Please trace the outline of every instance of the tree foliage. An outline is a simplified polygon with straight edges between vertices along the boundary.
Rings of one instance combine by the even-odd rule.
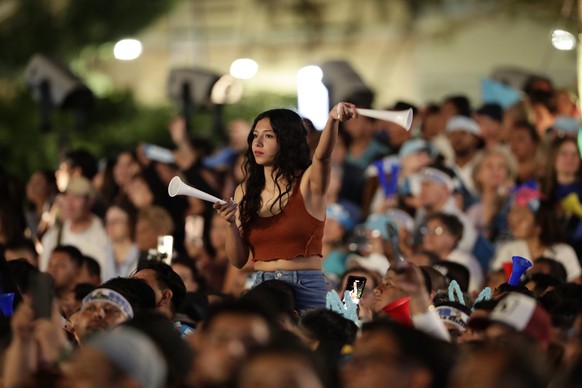
[[[80,54],[86,47],[93,47],[138,33],[170,9],[178,0],[117,0],[113,1],[93,0],[7,0],[0,9],[0,50],[3,54],[0,63],[0,76],[3,86],[0,107],[0,152],[3,156],[1,164],[12,173],[24,177],[37,168],[55,168],[59,152],[66,147],[84,146],[99,156],[106,155],[107,151],[134,144],[141,137],[152,137],[152,141],[157,141],[156,135],[169,115],[169,108],[150,109],[138,106],[129,93],[115,93],[100,99],[91,113],[89,126],[82,132],[73,131],[73,117],[70,111],[54,110],[51,118],[53,130],[47,133],[40,132],[40,111],[23,82],[24,68],[33,55],[40,52],[68,63],[79,59]]]
[[[40,131],[40,108],[31,98],[29,91],[23,88],[17,91],[16,96],[0,105],[0,166],[24,180],[34,171],[41,168],[53,169],[57,167],[60,152],[66,149],[84,148],[90,151],[98,158],[111,158],[122,150],[133,149],[140,143],[152,143],[167,147],[173,146],[166,126],[174,115],[179,114],[179,108],[169,106],[147,107],[136,102],[130,92],[117,92],[98,99],[88,118],[88,125],[81,131],[74,130],[73,115],[71,111],[55,110],[52,115],[52,130],[47,132]],[[275,106],[292,107],[297,103],[294,96],[265,93],[245,96],[241,102],[235,105],[226,106],[223,112],[223,127],[232,119],[241,118],[251,121],[260,112]],[[211,112],[199,111],[193,117],[193,135],[207,139],[216,147],[224,145],[222,135],[216,132],[214,118]]]
[[[68,111],[54,111],[52,119],[53,131],[46,133],[39,130],[40,116],[39,107],[32,99],[23,82],[24,67],[35,53],[42,52],[70,64],[83,58],[81,53],[127,36],[135,35],[171,9],[179,0],[1,0],[0,5],[0,108],[0,164],[12,172],[24,178],[37,168],[55,168],[59,154],[66,146],[87,148],[100,157],[108,157],[123,149],[133,148],[138,142],[149,142],[167,146],[171,142],[165,126],[178,109],[167,107],[145,107],[136,102],[130,92],[116,92],[100,97],[91,113],[88,127],[82,131],[74,131],[72,113]],[[555,20],[560,16],[562,0],[368,0],[376,2],[380,15],[385,15],[390,4],[397,3],[406,4],[411,18],[403,23],[412,27],[417,19],[427,13],[453,14],[459,7],[469,10],[462,22],[471,23],[471,15],[482,13]],[[333,0],[256,0],[251,5],[276,10],[293,12],[301,18],[299,28],[307,28],[315,42],[326,27],[326,7],[335,6]],[[245,97],[241,103],[226,107],[224,111],[224,122],[239,117],[250,120],[267,108],[295,105],[294,97],[263,93]],[[197,135],[204,136],[218,144],[221,138],[213,130],[212,114],[199,112],[194,118],[194,128]],[[355,23],[364,23],[358,18]]]
[[[3,54],[0,63],[0,70],[5,74],[19,73],[35,52],[41,52],[67,61],[77,55],[84,47],[116,40],[140,31],[166,12],[175,4],[178,0],[154,0],[150,1],[132,0],[116,0],[112,1],[94,0],[65,0],[61,1],[39,0],[17,0],[0,25],[0,50]]]

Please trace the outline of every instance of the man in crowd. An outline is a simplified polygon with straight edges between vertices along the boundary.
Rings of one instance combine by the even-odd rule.
[[[485,148],[490,148],[500,146],[503,142],[506,135],[503,131],[502,120],[503,122],[503,108],[499,105],[495,103],[489,103],[484,105],[475,112],[475,120],[479,126],[481,135],[484,143]]]
[[[78,281],[83,261],[83,256],[77,248],[69,245],[63,245],[55,247],[50,256],[47,271],[53,279],[53,284],[57,300],[60,308],[66,316],[70,315],[75,309],[75,302],[74,291]]]
[[[181,306],[186,296],[186,289],[184,283],[178,274],[168,265],[159,261],[150,260],[143,263],[139,266],[137,271],[132,277],[143,280],[154,290],[156,303],[156,309],[170,320],[173,321],[177,311]],[[190,335],[194,332],[192,328],[178,321],[175,324],[177,329],[182,336]]]
[[[206,387],[212,387],[227,386],[235,381],[236,376],[241,364],[251,350],[258,345],[266,344],[273,335],[274,319],[271,314],[255,303],[242,301],[224,303],[215,305],[211,308],[200,332],[191,337],[198,354],[195,360],[195,368],[196,380]]]
[[[102,333],[93,338],[74,355],[70,367],[66,369],[66,376],[67,386],[81,386],[89,388],[108,387],[131,387],[156,388],[163,387],[165,382],[167,369],[166,362],[154,343],[144,334],[127,326],[110,333]]]
[[[40,260],[39,268],[45,272],[47,268],[49,255],[56,245],[72,245],[76,247],[83,253],[96,259],[103,269],[106,258],[107,237],[101,220],[90,211],[95,198],[95,194],[90,181],[83,177],[74,176],[70,179],[62,199],[61,208],[62,220],[49,229],[43,237],[42,242],[43,251]]]
[[[436,339],[415,329],[388,321],[379,320],[363,324],[361,335],[355,341],[351,360],[346,363],[342,371],[343,380],[345,388],[360,387],[381,387],[388,386],[394,388],[419,387],[444,387],[454,362],[454,348],[448,343]]]
[[[132,318],[137,312],[145,310],[153,310],[155,306],[155,296],[153,291],[143,280],[135,279],[116,278],[105,283],[91,292],[83,299],[81,309],[74,322],[74,334],[82,343],[88,336],[97,332],[108,331],[122,323]]]
[[[482,146],[481,130],[478,124],[472,119],[462,116],[453,116],[447,123],[447,131],[448,137],[455,154],[455,170],[462,183],[463,187],[467,190],[469,196],[475,197],[477,194],[473,177],[473,170],[477,160],[478,150]],[[464,208],[472,203],[465,197]]]

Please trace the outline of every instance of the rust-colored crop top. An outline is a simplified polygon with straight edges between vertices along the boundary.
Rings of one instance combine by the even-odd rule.
[[[298,181],[290,198],[279,214],[268,217],[257,217],[253,223],[246,237],[252,253],[254,261],[269,261],[281,259],[288,260],[298,257],[305,257],[315,255],[322,256],[322,242],[324,222],[313,217],[306,209]]]

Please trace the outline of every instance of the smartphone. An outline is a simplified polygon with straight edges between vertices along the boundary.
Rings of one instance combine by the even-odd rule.
[[[158,260],[162,261],[167,264],[171,265],[173,253],[173,236],[169,235],[158,236],[158,242],[157,246]]]
[[[51,276],[45,273],[37,273],[31,275],[30,282],[30,286],[32,299],[32,303],[35,319],[42,318],[50,318],[52,314],[53,294],[53,282]]]
[[[345,296],[345,291],[348,291],[351,299],[355,304],[358,304],[363,294],[367,280],[367,278],[363,276],[349,275],[347,279],[344,294]]]

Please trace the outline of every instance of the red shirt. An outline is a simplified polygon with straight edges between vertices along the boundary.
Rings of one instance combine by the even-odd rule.
[[[306,257],[314,255],[322,256],[322,241],[324,221],[319,220],[310,215],[305,207],[304,200],[299,185],[298,181],[290,198],[279,214],[268,217],[256,217],[246,237],[255,261],[269,261],[281,259],[288,260],[298,257]]]

